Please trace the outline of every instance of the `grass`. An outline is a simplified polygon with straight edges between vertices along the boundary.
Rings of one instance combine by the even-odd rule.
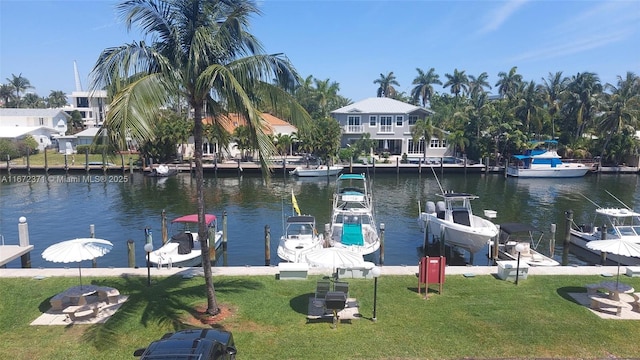
[[[55,151],[47,150],[46,160],[47,166],[65,166],[65,155]],[[86,154],[75,154],[73,155],[67,155],[67,166],[73,166],[84,166],[86,162]],[[32,166],[43,167],[45,164],[45,156],[43,151],[29,156],[29,165]],[[122,166],[123,160],[120,155],[108,154],[104,158],[104,162],[113,164],[117,166]],[[11,165],[16,165],[27,166],[27,156],[20,158],[11,159]],[[89,154],[88,159],[89,162],[103,162],[103,154]],[[132,161],[135,163],[138,159],[138,154],[133,155],[124,155],[124,165],[129,166],[129,157],[132,157]],[[2,162],[6,164],[6,160]]]
[[[233,332],[238,350],[238,359],[444,359],[479,358],[637,358],[640,339],[640,320],[603,320],[572,300],[567,293],[586,291],[583,285],[603,280],[598,276],[532,276],[516,285],[490,276],[460,277],[448,276],[442,294],[433,293],[427,301],[417,294],[417,278],[410,276],[381,277],[378,281],[377,322],[372,322],[373,280],[350,279],[350,296],[358,299],[363,318],[339,324],[334,330],[329,322],[306,322],[307,301],[320,277],[311,277],[306,281],[279,281],[270,276],[216,277],[214,281],[219,303],[234,310],[234,315],[213,326]],[[130,298],[106,324],[77,326],[29,326],[31,322],[49,308],[48,299],[66,288],[77,284],[78,279],[70,278],[22,279],[0,278],[0,336],[0,359],[132,359],[132,352],[167,333],[199,323],[188,321],[196,307],[206,302],[202,278],[185,279],[175,277],[155,278],[151,287],[146,287],[146,278],[85,278],[83,282],[114,287]],[[623,276],[622,281],[640,290],[640,279]]]

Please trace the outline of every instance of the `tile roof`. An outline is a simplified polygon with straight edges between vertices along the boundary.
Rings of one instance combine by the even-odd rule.
[[[243,116],[237,113],[232,113],[227,116],[223,115],[219,115],[219,120],[224,128],[230,133],[233,133],[236,127],[243,126],[247,123]],[[265,133],[268,134],[273,134],[274,127],[287,125],[291,125],[289,123],[268,113],[262,113],[261,116],[265,123],[264,125]],[[204,124],[210,124],[213,118],[209,117],[202,120]]]

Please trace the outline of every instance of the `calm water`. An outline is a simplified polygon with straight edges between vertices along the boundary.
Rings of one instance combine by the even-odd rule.
[[[152,228],[155,248],[161,244],[161,211],[166,210],[168,219],[195,212],[195,182],[188,174],[162,179],[149,178],[135,174],[127,177],[127,183],[78,183],[63,181],[31,184],[19,183],[0,183],[0,233],[4,236],[5,244],[18,245],[18,217],[25,216],[28,220],[31,244],[35,246],[31,259],[33,267],[54,267],[75,266],[47,262],[39,256],[47,246],[57,242],[78,237],[89,237],[89,225],[95,224],[96,237],[108,239],[114,243],[114,250],[98,260],[99,266],[127,267],[127,239],[135,240],[137,265],[144,266],[144,227]],[[517,222],[529,223],[545,230],[545,239],[538,249],[545,253],[549,253],[550,224],[557,223],[555,259],[561,260],[566,210],[573,210],[576,223],[588,222],[597,204],[603,206],[621,206],[607,191],[635,210],[640,210],[639,180],[637,175],[590,175],[577,179],[507,179],[497,174],[446,174],[439,179],[443,189],[476,194],[480,197],[472,203],[476,214],[482,215],[484,209],[497,210],[496,223]],[[278,240],[282,233],[283,214],[291,215],[290,194],[293,189],[302,212],[316,216],[320,228],[330,220],[331,197],[335,184],[321,179],[297,180],[276,175],[268,188],[259,176],[216,176],[212,174],[205,177],[207,209],[221,219],[224,210],[228,216],[228,265],[265,265],[264,231],[267,224],[271,230],[271,264],[279,263],[276,253]],[[386,224],[384,265],[417,264],[422,235],[416,220],[420,208],[428,200],[437,200],[433,194],[439,192],[439,186],[433,175],[376,175],[371,177],[377,221]],[[484,252],[474,256],[474,264],[481,265],[487,262]],[[570,255],[570,263],[583,264],[581,259]],[[10,262],[6,267],[20,267],[20,259]],[[373,261],[379,262],[376,253]]]

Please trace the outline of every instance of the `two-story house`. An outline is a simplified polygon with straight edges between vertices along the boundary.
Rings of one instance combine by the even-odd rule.
[[[14,108],[0,108],[0,138],[5,138],[14,141],[22,140],[28,135],[32,136],[38,144],[40,150],[52,145],[56,137],[64,135],[67,130],[67,122],[70,116],[60,109],[36,109]]]
[[[338,109],[331,112],[331,116],[338,121],[342,129],[341,147],[345,147],[354,143],[367,133],[378,143],[374,148],[375,153],[387,152],[391,155],[399,155],[406,154],[410,157],[418,158],[423,156],[425,143],[424,139],[414,143],[411,133],[411,129],[418,120],[424,119],[433,114],[431,110],[389,98],[381,97],[371,97]],[[449,154],[446,139],[433,138],[427,142],[427,157],[443,157]]]

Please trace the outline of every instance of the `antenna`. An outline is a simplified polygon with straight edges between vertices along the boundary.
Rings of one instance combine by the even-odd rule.
[[[609,190],[605,190],[607,194],[611,196],[616,200],[622,204],[622,205],[628,209],[628,210],[633,211],[632,209],[619,199],[608,191]]]
[[[435,172],[434,168],[435,167],[431,166],[431,169],[434,176],[436,180],[442,194],[445,194],[445,192],[442,187],[437,175]]]
[[[594,202],[584,195],[583,194],[579,194],[583,197],[590,202],[595,206],[599,208],[603,208],[601,206]]]

